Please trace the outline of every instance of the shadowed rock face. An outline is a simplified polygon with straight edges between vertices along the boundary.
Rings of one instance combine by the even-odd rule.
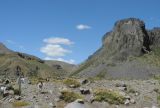
[[[143,21],[142,21],[138,19],[131,18],[122,20],[116,22],[113,28],[113,31],[110,32],[105,34],[102,41],[103,43],[103,47],[105,47],[108,51],[108,55],[113,57],[114,58],[122,60],[126,59],[129,56],[139,56],[146,52],[146,51],[150,51],[149,44],[149,37],[145,29],[145,25]]]
[[[81,64],[80,64],[79,68],[71,75],[84,76],[89,76],[87,77],[97,76],[99,73],[101,76],[105,76],[105,74],[110,75],[107,77],[122,77],[141,78],[145,78],[149,76],[155,72],[156,74],[158,73],[160,74],[159,67],[154,67],[154,68],[147,64],[143,64],[138,61],[131,62],[127,62],[130,57],[140,57],[149,52],[156,49],[156,48],[160,48],[160,28],[155,28],[152,30],[146,30],[144,22],[139,19],[135,18],[130,18],[126,19],[120,20],[115,23],[113,28],[112,31],[108,32],[103,36],[102,41],[102,47],[96,51],[93,55],[89,56],[87,60]],[[132,71],[130,70],[132,67]],[[129,66],[130,68],[126,67]],[[140,76],[137,75],[140,74]]]

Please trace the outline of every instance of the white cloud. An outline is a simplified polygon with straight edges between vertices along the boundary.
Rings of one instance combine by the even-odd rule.
[[[70,45],[74,43],[68,39],[64,38],[56,37],[52,37],[50,38],[44,39],[43,41],[48,44],[59,44]]]
[[[80,24],[75,27],[79,30],[91,29],[91,27],[87,25],[83,24]]]
[[[58,45],[50,44],[48,44],[46,45],[40,49],[41,52],[46,54],[47,56],[56,57],[60,56],[64,56],[68,53],[71,53],[71,51],[63,48],[62,46]]]
[[[70,60],[66,60],[62,58],[56,58],[48,57],[43,58],[46,60],[55,60],[64,62],[72,64],[76,63],[75,62],[75,60],[71,59]]]

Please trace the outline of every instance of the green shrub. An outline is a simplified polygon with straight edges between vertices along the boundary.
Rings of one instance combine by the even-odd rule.
[[[80,86],[80,82],[78,81],[76,80],[78,79],[71,78],[67,78],[63,80],[63,83],[68,86],[73,85],[75,86],[73,87],[79,87]]]
[[[62,93],[61,94],[60,99],[64,100],[66,102],[72,102],[76,100],[77,99],[82,99],[84,97],[78,93],[72,91],[64,90],[60,92]]]
[[[95,101],[99,101],[100,102],[105,101],[111,104],[123,104],[124,103],[124,99],[125,99],[122,95],[115,91],[110,90],[101,88],[97,89],[94,91],[94,99]]]

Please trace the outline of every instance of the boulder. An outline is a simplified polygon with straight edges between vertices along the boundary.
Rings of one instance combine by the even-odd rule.
[[[81,94],[87,95],[85,94],[90,94],[90,90],[89,89],[81,88],[80,89]]]

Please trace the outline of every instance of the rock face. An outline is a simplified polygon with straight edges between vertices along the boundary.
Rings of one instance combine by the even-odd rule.
[[[129,56],[139,56],[146,52],[146,51],[150,51],[149,44],[149,37],[145,29],[145,25],[143,21],[142,21],[138,19],[131,18],[122,20],[116,22],[112,32],[106,33],[104,37],[103,38],[103,47],[105,47],[108,51],[108,55],[111,56],[116,59],[124,60]]]
[[[126,19],[120,20],[115,23],[113,28],[112,31],[108,32],[103,36],[102,41],[102,47],[93,54],[93,55],[89,56],[87,60],[81,64],[80,64],[78,69],[72,73],[72,75],[81,76],[87,76],[89,77],[94,76],[98,76],[105,77],[107,73],[109,78],[110,77],[125,77],[130,78],[128,77],[135,78],[145,78],[151,75],[152,74],[160,74],[159,67],[153,67],[147,64],[144,64],[137,60],[132,61],[128,61],[130,57],[141,57],[145,54],[147,54],[153,51],[154,50],[158,50],[155,48],[160,48],[160,28],[155,28],[152,30],[146,30],[144,22],[139,19],[135,18],[130,18]]]

